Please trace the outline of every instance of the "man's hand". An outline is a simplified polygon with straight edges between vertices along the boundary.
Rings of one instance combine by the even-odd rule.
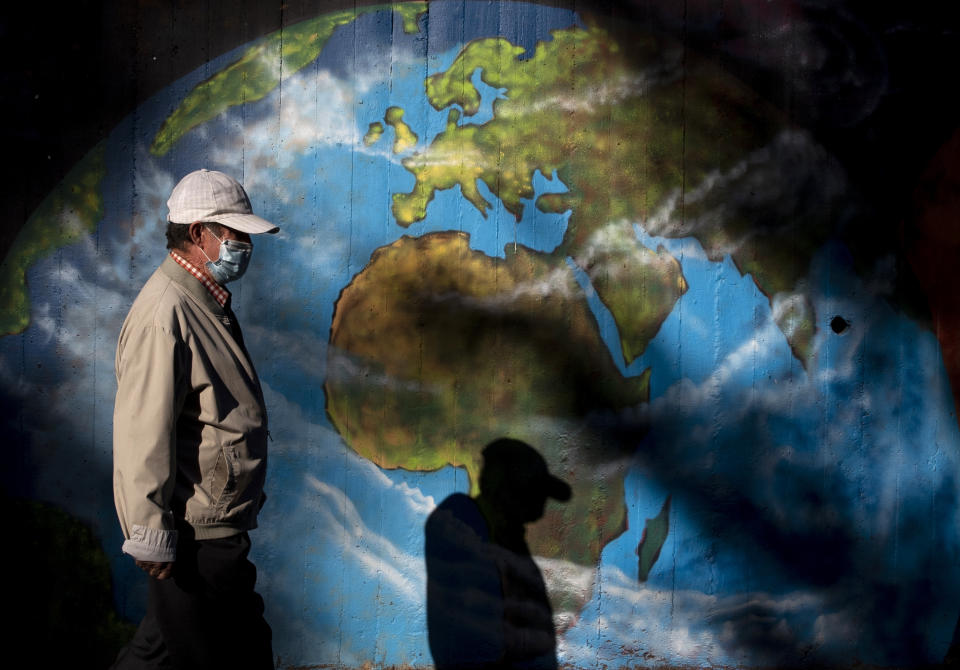
[[[174,562],[154,562],[135,559],[135,564],[143,570],[150,576],[161,580],[169,578],[172,574]]]

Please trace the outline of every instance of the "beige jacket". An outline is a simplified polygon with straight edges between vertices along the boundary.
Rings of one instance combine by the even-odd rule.
[[[117,393],[114,415],[114,497],[125,540],[122,550],[137,559],[156,561],[175,561],[177,527],[186,522],[198,539],[222,538],[256,527],[256,517],[262,503],[267,457],[267,418],[260,384],[232,312],[220,306],[198,280],[169,256],[143,286],[121,329],[116,356]]]

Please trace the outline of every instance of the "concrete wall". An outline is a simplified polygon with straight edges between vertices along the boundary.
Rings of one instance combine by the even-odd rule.
[[[20,98],[60,80],[62,127],[52,112],[20,114],[25,162],[52,143],[63,149],[38,183],[4,196],[13,221],[0,271],[0,370],[8,454],[3,491],[26,549],[10,560],[24,614],[17,629],[28,659],[40,648],[60,658],[109,659],[144,611],[144,577],[121,552],[110,487],[115,341],[128,306],[163,256],[165,199],[180,176],[199,167],[224,170],[244,182],[257,213],[281,226],[280,235],[257,240],[251,270],[233,289],[233,303],[265,389],[272,435],[268,495],[253,548],[280,667],[429,666],[427,590],[424,538],[427,518],[452,493],[478,494],[484,444],[503,435],[526,441],[573,491],[569,501],[550,500],[526,541],[550,597],[559,662],[570,667],[853,665],[913,665],[943,660],[957,623],[958,315],[952,272],[958,248],[956,93],[943,87],[937,65],[957,54],[954,33],[941,15],[800,3],[579,4],[439,1],[390,5],[319,4],[180,7],[142,3],[115,14],[101,7],[64,32],[102,55],[74,64],[50,56],[38,74],[10,68]],[[517,483],[505,500],[519,507],[526,489]]]

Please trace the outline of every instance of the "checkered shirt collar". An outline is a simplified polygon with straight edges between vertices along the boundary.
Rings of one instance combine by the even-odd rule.
[[[185,269],[203,285],[218,303],[222,308],[226,305],[231,295],[227,289],[215,282],[207,275],[201,271],[174,250],[170,250],[170,255],[177,263]]]

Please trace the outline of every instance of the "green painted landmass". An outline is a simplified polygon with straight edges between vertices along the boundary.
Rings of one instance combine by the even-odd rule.
[[[490,205],[479,192],[477,181],[485,176],[492,181],[496,179],[496,161],[487,154],[490,149],[475,146],[474,139],[481,127],[473,125],[457,126],[460,116],[459,110],[454,109],[449,112],[446,130],[437,135],[428,149],[403,160],[402,164],[415,175],[416,181],[413,191],[408,194],[394,194],[392,200],[392,211],[397,223],[405,227],[426,217],[427,206],[437,190],[446,190],[460,184],[462,195],[484,215]],[[532,197],[533,192],[531,184],[528,191],[522,191],[527,197]]]
[[[315,60],[336,28],[350,23],[363,14],[387,10],[392,10],[402,18],[405,33],[417,32],[419,17],[427,11],[426,1],[367,6],[336,12],[301,22],[266,36],[243,54],[240,59],[195,87],[165,121],[151,145],[151,152],[158,157],[166,154],[180,138],[190,130],[214,118],[230,107],[262,99],[280,84],[281,76],[289,76]]]
[[[401,107],[391,106],[386,111],[384,119],[386,124],[394,128],[395,134],[395,138],[393,148],[393,153],[398,154],[403,153],[415,146],[419,138],[402,119],[404,115],[404,111]]]
[[[468,117],[478,112],[481,96],[472,82],[472,76],[477,69],[483,69],[483,82],[490,83],[486,73],[491,72],[494,79],[505,71],[511,73],[504,79],[510,82],[512,91],[523,95],[537,86],[537,68],[518,68],[516,59],[525,53],[526,49],[514,45],[504,38],[491,38],[472,42],[460,55],[446,72],[438,73],[427,78],[425,83],[427,96],[433,106],[439,110],[458,103]],[[559,67],[563,67],[564,63],[558,63]],[[548,78],[555,73],[550,71]],[[537,64],[542,67],[544,62]]]
[[[595,566],[603,546],[623,531],[626,523],[622,469],[597,465],[617,461],[636,447],[628,438],[623,444],[588,427],[587,416],[635,406],[649,398],[649,372],[627,379],[620,374],[603,342],[583,292],[567,264],[556,264],[551,256],[511,244],[505,259],[492,258],[470,249],[467,235],[451,232],[404,238],[375,252],[368,266],[340,293],[333,318],[326,390],[327,409],[332,423],[354,451],[385,469],[435,470],[451,464],[464,467],[476,494],[482,447],[497,436],[511,436],[528,441],[542,452],[552,472],[570,483],[575,494],[569,503],[548,508],[546,521],[531,526],[529,538],[535,553]]]
[[[651,519],[647,519],[642,536],[636,551],[638,558],[638,579],[642,582],[646,581],[653,566],[658,559],[669,532],[669,519],[671,496],[668,495],[658,515]]]
[[[421,188],[410,194],[397,194],[396,201],[419,200],[416,210],[424,209],[436,190],[444,188],[458,168],[441,159],[451,154],[465,156],[465,162],[481,171],[479,177],[516,217],[522,216],[524,198],[533,197],[532,178],[536,169],[547,175],[556,171],[571,191],[565,205],[575,208],[565,246],[574,250],[585,242],[592,231],[612,220],[643,220],[687,181],[693,185],[719,166],[730,165],[771,138],[775,129],[772,114],[755,95],[719,68],[690,56],[686,62],[687,86],[678,76],[644,85],[638,83],[645,65],[654,70],[671,46],[653,38],[638,38],[627,59],[613,39],[601,28],[555,30],[551,41],[539,43],[533,57],[521,61],[524,50],[501,38],[479,40],[466,45],[449,69],[426,79],[426,91],[432,105],[439,110],[457,104],[468,117],[478,110],[480,97],[469,76],[478,69],[485,84],[505,90],[504,96],[494,101],[494,118],[482,125],[448,126],[421,155],[406,162]],[[465,173],[453,182],[470,189],[475,178]],[[414,219],[400,216],[397,223],[408,226]]]
[[[101,194],[101,182],[106,173],[104,147],[101,142],[73,167],[60,184],[51,191],[21,229],[0,266],[0,336],[20,333],[26,329],[30,320],[30,310],[26,278],[27,269],[35,262],[59,248],[94,232],[103,215],[103,202]]]
[[[364,145],[369,147],[379,141],[383,134],[385,129],[383,124],[380,122],[374,122],[369,124],[368,130],[363,139]]]
[[[539,43],[532,57],[503,38],[480,39],[467,45],[448,69],[425,79],[427,97],[438,111],[452,106],[446,127],[427,148],[402,161],[416,179],[412,192],[393,195],[393,213],[398,224],[406,227],[423,218],[437,191],[459,186],[464,197],[485,215],[490,205],[477,189],[480,181],[520,220],[526,199],[533,198],[533,173],[558,176],[569,189],[568,193],[540,195],[536,203],[541,211],[571,212],[567,232],[555,254],[570,257],[587,270],[594,237],[614,221],[646,222],[682,192],[707,181],[719,171],[729,170],[750,153],[768,145],[786,125],[783,117],[743,84],[713,62],[687,50],[680,59],[681,46],[656,36],[637,36],[626,55],[612,37],[598,26],[553,31],[553,40]],[[804,230],[804,239],[798,244],[796,232],[758,219],[745,209],[695,227],[685,226],[682,201],[672,226],[654,234],[698,238],[713,261],[730,253],[741,272],[749,273],[766,296],[792,289],[807,270],[811,255],[828,232],[817,225]],[[638,288],[601,280],[594,286],[621,330],[625,359],[630,360],[645,348],[648,335],[636,329],[649,321],[632,318]],[[481,125],[460,123],[462,113],[469,117],[479,111],[480,95],[471,79],[478,69],[483,83],[506,92],[493,102],[493,119]],[[667,282],[667,295],[675,294],[676,283]]]

